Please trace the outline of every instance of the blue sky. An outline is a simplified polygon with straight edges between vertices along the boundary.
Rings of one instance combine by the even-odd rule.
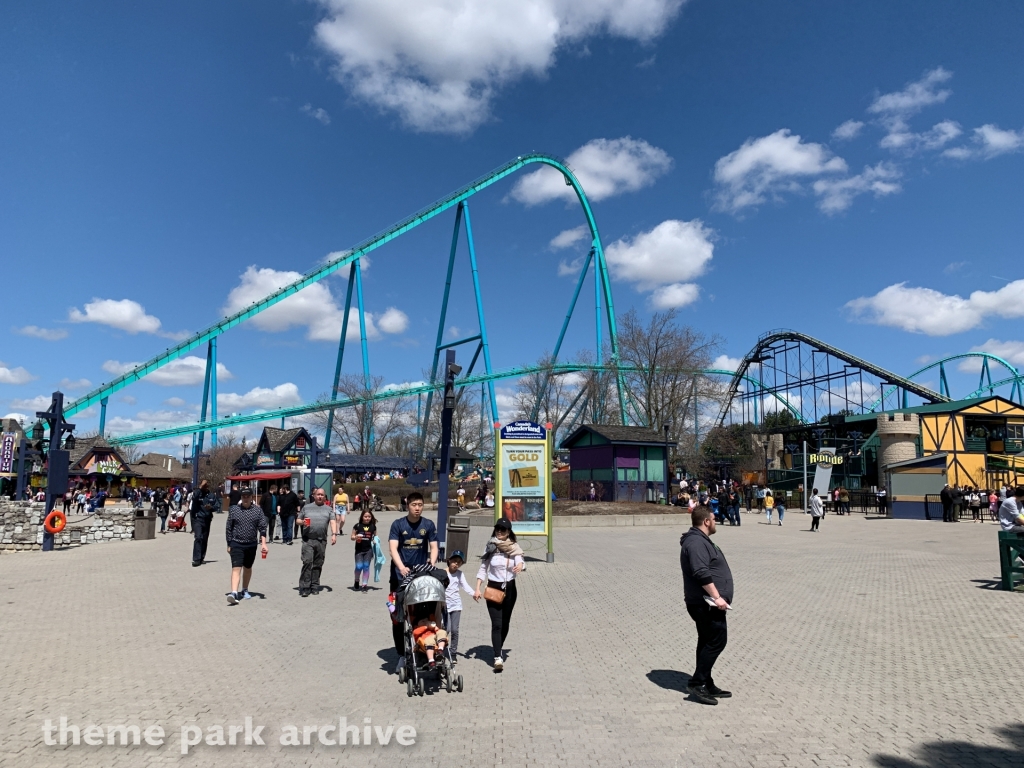
[[[684,322],[724,337],[723,355],[738,358],[769,328],[794,327],[903,374],[940,355],[985,348],[1024,366],[1024,274],[1021,270],[1024,105],[1020,98],[1024,9],[1017,3],[767,3],[660,0],[538,0],[468,4],[439,0],[324,0],[320,2],[66,5],[40,2],[5,8],[0,40],[0,257],[9,301],[0,333],[0,413],[29,413],[59,385],[73,396],[165,348],[179,333],[198,330],[287,279],[521,153],[538,150],[568,158],[591,195],[613,273],[616,310],[678,306]],[[562,180],[521,176],[473,198],[471,207],[495,368],[532,362],[553,345],[573,287],[572,265],[587,248],[568,231],[584,223],[578,207],[564,202]],[[222,413],[312,400],[330,386],[346,280],[333,276],[294,306],[232,331],[220,339]],[[371,368],[391,383],[421,379],[430,360],[453,216],[444,216],[374,253],[365,274],[366,307],[372,315]],[[188,420],[201,394],[201,365],[194,359],[113,397],[107,423],[121,431]],[[448,326],[475,333],[468,267],[463,249]],[[594,343],[592,298],[578,309],[565,349],[569,354]],[[971,390],[977,375],[961,373],[953,392]],[[357,346],[350,346],[345,370],[358,371]]]

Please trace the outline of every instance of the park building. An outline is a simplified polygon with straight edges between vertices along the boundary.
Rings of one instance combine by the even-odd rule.
[[[804,473],[802,445],[807,440],[810,454],[821,457],[821,451],[834,451],[829,491],[842,486],[854,494],[875,495],[884,488],[892,516],[917,519],[942,519],[939,495],[945,484],[987,490],[1024,484],[1024,407],[1002,397],[993,395],[943,403],[929,404],[883,412],[829,417],[827,423],[786,427],[765,448],[770,487],[799,498]],[[809,461],[808,478],[813,477],[816,462]]]

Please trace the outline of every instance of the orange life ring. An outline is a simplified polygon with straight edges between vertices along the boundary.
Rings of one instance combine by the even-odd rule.
[[[44,519],[44,527],[46,531],[52,534],[61,532],[67,524],[67,518],[63,513],[55,509]]]

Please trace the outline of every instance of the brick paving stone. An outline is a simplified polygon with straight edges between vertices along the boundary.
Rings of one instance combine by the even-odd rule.
[[[745,515],[742,528],[721,528],[715,538],[729,559],[738,585],[728,647],[716,668],[716,681],[736,694],[713,709],[688,700],[683,689],[693,664],[695,632],[682,607],[676,526],[558,529],[555,564],[544,563],[541,541],[525,542],[532,559],[521,579],[504,674],[491,672],[487,611],[466,598],[460,645],[472,658],[459,660],[467,691],[410,699],[390,671],[395,662],[385,605],[386,580],[371,594],[352,593],[352,542],[329,547],[322,581],[331,591],[302,600],[297,595],[300,546],[272,545],[268,560],[256,560],[251,600],[229,609],[224,598],[230,569],[218,515],[206,567],[190,568],[191,537],[172,533],[152,541],[51,553],[0,555],[0,766],[330,765],[391,766],[402,764],[589,766],[1024,766],[1024,668],[1020,662],[1024,623],[1024,596],[988,589],[999,576],[994,526],[828,516],[813,536],[803,515],[790,514],[781,529]],[[283,725],[335,724],[340,716],[351,724],[414,725],[418,734],[415,747],[311,746],[281,747],[277,740]],[[164,747],[46,746],[41,723],[63,715],[75,724],[162,724],[169,736]],[[181,725],[240,725],[247,715],[264,727],[265,747],[198,746],[185,758],[177,747]],[[471,553],[481,552],[487,531],[473,528]]]

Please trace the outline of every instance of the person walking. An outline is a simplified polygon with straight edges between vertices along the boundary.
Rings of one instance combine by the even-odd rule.
[[[849,490],[844,487],[840,487],[839,492],[839,502],[840,514],[850,515],[850,497]]]
[[[971,511],[972,518],[972,522],[983,522],[981,513],[982,501],[982,497],[978,488],[975,488],[970,489],[968,497],[968,505]]]
[[[281,535],[283,544],[292,545],[294,536],[294,529],[299,507],[299,498],[291,488],[283,486],[278,495],[278,507],[280,518]]]
[[[786,508],[783,500],[781,496],[775,501],[775,509],[777,513],[778,523],[780,527],[783,525],[783,521]]]
[[[268,535],[268,542],[273,542],[274,538],[275,525],[278,514],[277,485],[271,485],[265,493],[260,496],[260,506],[266,519]]]
[[[153,505],[160,520],[160,534],[166,534],[166,526],[168,514],[168,504],[163,489],[158,489],[154,497]]]
[[[493,653],[493,667],[496,674],[503,671],[503,649],[510,627],[510,621],[517,599],[516,577],[524,568],[524,554],[517,542],[510,521],[505,517],[501,517],[496,522],[490,539],[487,544],[477,575],[477,582],[474,598],[478,603],[482,596],[486,604],[491,623],[491,641]]]
[[[697,638],[695,670],[688,683],[687,691],[703,704],[716,705],[719,698],[729,698],[731,693],[715,686],[711,670],[727,644],[727,612],[731,607],[734,594],[733,576],[723,552],[709,538],[716,533],[716,524],[709,508],[700,505],[691,514],[691,527],[680,539],[680,562],[684,585],[684,602],[688,613],[696,626]]]
[[[457,650],[460,630],[461,616],[463,607],[460,590],[472,596],[475,595],[475,591],[469,584],[463,572],[460,570],[465,561],[465,554],[460,550],[455,550],[446,560],[448,568],[448,583],[446,587],[446,611],[447,615],[446,628],[450,639],[449,647],[453,664],[457,664]]]
[[[360,513],[359,521],[353,525],[350,537],[355,543],[355,566],[353,590],[368,591],[368,586],[371,560],[373,559],[373,539],[377,532],[377,521],[372,512],[365,511]]]
[[[823,504],[816,488],[812,492],[810,499],[810,513],[812,517],[810,530],[817,533],[821,518],[824,514]]]
[[[391,568],[389,584],[391,593],[397,593],[403,578],[409,574],[411,566],[424,565],[428,563],[432,566],[436,566],[439,550],[436,527],[433,521],[422,517],[424,502],[422,494],[414,491],[407,496],[407,515],[394,521],[390,529],[388,542],[391,559]],[[404,665],[404,634],[401,621],[392,625],[394,647],[399,658],[399,668]]]
[[[219,496],[214,492],[210,490],[209,483],[205,478],[200,484],[198,492],[194,494],[191,512],[194,540],[192,559],[192,566],[197,567],[205,563],[211,524],[215,513],[220,504]]]
[[[764,508],[766,513],[768,525],[771,525],[772,521],[772,514],[775,506],[775,502],[773,494],[770,488],[765,488],[765,495],[763,498]]]
[[[343,529],[349,505],[349,498],[343,486],[339,485],[333,499],[335,514],[339,522],[338,529],[339,535],[343,534]]]
[[[302,519],[302,545],[301,558],[302,566],[299,584],[299,597],[319,594],[321,573],[325,557],[327,536],[329,531],[332,546],[337,542],[337,522],[333,506],[327,503],[327,496],[323,488],[316,487],[312,493],[313,502],[305,505],[301,511]]]
[[[239,600],[251,598],[248,588],[257,549],[261,544],[264,557],[267,551],[267,528],[266,519],[262,509],[254,503],[252,489],[247,486],[239,489],[239,502],[230,507],[225,527],[227,550],[231,559],[231,589],[227,595],[228,605],[236,605]]]

